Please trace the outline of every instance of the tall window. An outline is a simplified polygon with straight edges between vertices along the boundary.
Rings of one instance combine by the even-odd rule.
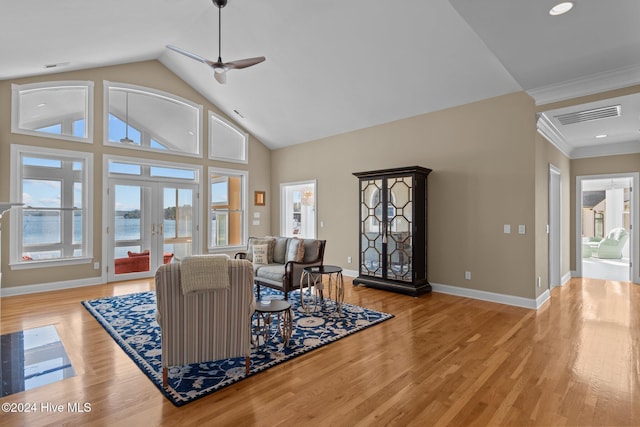
[[[83,142],[93,142],[93,81],[59,81],[20,85],[12,84],[12,132]]]
[[[52,262],[61,263],[90,262],[92,252],[90,230],[92,230],[91,197],[92,189],[92,154],[38,147],[12,145],[11,200],[22,202],[25,206],[14,211],[19,215],[12,215],[11,240],[11,265],[38,266],[46,265]]]
[[[228,121],[217,115],[209,111],[209,158],[217,160],[240,163],[248,163],[248,134],[242,131]]]
[[[202,106],[172,94],[149,88],[105,81],[105,112],[105,127],[104,144],[132,149],[163,152],[185,156],[202,157]]]
[[[209,198],[210,204],[209,241],[208,246],[209,250],[220,249],[226,249],[234,247],[243,247],[247,230],[246,206],[248,173],[243,171],[209,168]]]

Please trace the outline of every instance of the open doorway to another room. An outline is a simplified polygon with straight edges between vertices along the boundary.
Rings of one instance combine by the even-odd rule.
[[[637,242],[633,232],[633,213],[635,206],[633,190],[634,181],[638,178],[631,174],[618,174],[578,178],[579,211],[578,209],[580,240],[578,251],[582,277],[594,278],[619,281],[636,281],[637,271],[632,264],[633,254],[638,252],[634,249]]]

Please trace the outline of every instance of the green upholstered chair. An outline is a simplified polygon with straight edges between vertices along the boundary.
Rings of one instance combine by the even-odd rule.
[[[628,233],[625,229],[620,227],[621,228],[615,228],[610,231],[605,238],[598,241],[589,242],[585,244],[591,249],[591,256],[604,259],[618,259],[622,258],[622,250],[628,239]]]

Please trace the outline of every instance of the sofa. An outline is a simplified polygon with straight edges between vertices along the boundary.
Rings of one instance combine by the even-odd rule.
[[[247,250],[236,253],[235,258],[246,259],[252,262],[254,275],[254,282],[257,288],[258,298],[260,298],[260,287],[264,286],[284,292],[284,298],[288,301],[288,295],[292,290],[299,289],[302,272],[305,267],[323,265],[323,261],[326,241],[315,239],[304,239],[293,237],[283,237],[268,236],[264,237],[250,237],[247,246]]]
[[[118,274],[137,272],[149,271],[149,250],[144,251],[139,253],[128,251],[128,256],[124,258],[117,258],[114,260],[115,268],[115,273]],[[166,264],[170,263],[174,255],[173,253],[164,252],[163,255],[163,263]]]
[[[629,237],[627,230],[621,227],[611,229],[605,238],[601,239],[591,239],[583,244],[583,257],[595,257],[603,259],[618,259],[622,258],[622,251]]]

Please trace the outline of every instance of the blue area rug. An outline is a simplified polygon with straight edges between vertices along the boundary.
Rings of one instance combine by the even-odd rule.
[[[119,345],[172,403],[180,406],[212,393],[247,377],[243,358],[228,359],[212,362],[172,367],[169,371],[169,390],[162,388],[162,381],[160,328],[155,318],[156,302],[154,291],[140,293],[104,298],[81,302],[84,306],[98,321]],[[342,316],[325,309],[320,312],[307,314],[300,308],[299,295],[297,291],[290,294],[293,312],[293,333],[288,347],[284,347],[282,341],[276,338],[271,340],[266,344],[252,350],[250,376],[293,358],[362,330],[393,317],[392,315],[345,303]],[[277,292],[262,288],[262,297],[274,296]]]

